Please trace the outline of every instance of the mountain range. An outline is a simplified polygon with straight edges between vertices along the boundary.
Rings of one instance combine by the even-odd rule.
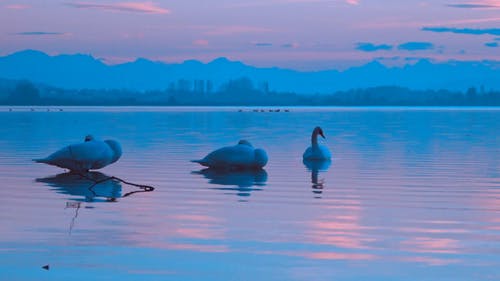
[[[230,80],[245,77],[250,79],[256,84],[267,82],[270,90],[300,93],[328,93],[350,89],[383,86],[398,86],[418,90],[432,89],[465,90],[470,87],[484,87],[488,89],[500,89],[500,61],[459,61],[435,62],[425,59],[420,59],[416,63],[393,67],[386,66],[377,60],[342,71],[328,70],[307,72],[278,68],[262,68],[250,66],[240,62],[219,58],[207,63],[191,60],[180,63],[164,63],[140,58],[132,62],[110,65],[89,55],[76,54],[51,56],[37,50],[26,50],[0,57],[0,78],[11,79],[23,79],[67,89],[113,89],[148,90],[162,90],[181,79],[192,81],[199,80],[211,81],[215,88]]]

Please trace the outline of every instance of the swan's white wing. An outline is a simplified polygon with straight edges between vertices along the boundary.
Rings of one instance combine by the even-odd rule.
[[[110,148],[105,142],[99,141],[88,141],[88,142],[72,145],[69,147],[74,160],[82,164],[89,169],[98,169],[103,167],[111,163],[113,156],[113,152]]]
[[[307,159],[311,158],[312,154],[312,147],[308,147],[303,154],[303,158],[306,159]]]
[[[329,149],[327,149],[329,148],[323,145],[319,145],[319,149],[321,152],[322,157],[325,159],[330,159],[331,157],[331,153]]]
[[[326,146],[322,145],[317,145],[319,146],[313,147],[311,146],[307,148],[303,155],[303,159],[310,160],[316,160],[329,159],[331,158],[331,154],[329,150]]]
[[[84,171],[101,168],[109,164],[112,160],[113,153],[105,142],[97,141],[88,141],[86,142],[67,146],[42,159],[35,159],[36,162],[43,163],[69,169],[75,171]]]
[[[47,157],[45,158],[38,159],[34,159],[34,161],[39,163],[43,163],[69,169],[72,170],[82,170],[82,169],[74,159],[70,151],[70,146],[67,146],[53,153]]]
[[[224,167],[233,166],[235,167],[252,165],[254,158],[254,149],[246,145],[235,145],[237,146],[224,147],[220,149],[214,151],[207,155],[200,163],[207,166],[214,167]]]

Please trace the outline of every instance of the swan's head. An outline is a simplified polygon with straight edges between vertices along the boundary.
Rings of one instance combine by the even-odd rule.
[[[249,141],[245,140],[240,140],[238,143],[238,145],[246,145],[248,146],[253,147]]]
[[[121,156],[122,154],[122,150],[121,146],[117,141],[111,140],[105,140],[105,141],[112,150],[114,152],[113,155],[111,164],[117,161]]]
[[[85,142],[92,141],[96,138],[92,137],[94,136],[92,135],[88,134],[90,135],[85,136],[84,142],[85,140]]]
[[[268,157],[266,152],[262,149],[255,149],[254,154],[255,152],[255,166],[259,168],[260,168],[264,167],[267,163],[268,161]]]
[[[323,131],[321,127],[317,126],[313,131],[314,136],[315,135],[319,135],[324,138],[325,138]]]

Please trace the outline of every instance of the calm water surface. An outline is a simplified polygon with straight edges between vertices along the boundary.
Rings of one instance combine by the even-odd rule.
[[[247,108],[198,108],[96,108],[30,109],[0,107],[0,280],[500,280],[500,109],[380,108],[291,108],[289,112],[255,112]],[[68,144],[81,142],[86,134],[119,140],[125,152],[120,161],[91,175],[96,178],[115,176],[132,182],[155,186],[155,191],[130,193],[141,189],[113,180],[107,181],[90,189],[92,182],[78,176],[65,174],[63,169],[30,162],[32,158],[43,157]],[[188,160],[200,158],[217,147],[235,144],[241,138],[267,150],[270,160],[264,171],[231,174],[206,171]],[[331,164],[305,166],[300,155],[310,143],[310,133],[316,125],[322,126],[334,158]],[[40,267],[50,264],[48,272]]]

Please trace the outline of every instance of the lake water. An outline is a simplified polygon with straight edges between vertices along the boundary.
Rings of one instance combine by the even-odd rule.
[[[459,280],[500,280],[500,108],[289,108],[291,112],[255,112],[250,108],[60,108],[16,108],[0,107],[0,280]],[[33,163],[31,159],[45,156],[66,145],[81,142],[86,134],[119,140],[124,152],[120,161],[91,175],[95,177],[115,176],[131,182],[154,186],[155,191],[130,193],[141,189],[112,179],[89,189],[93,182],[77,176],[62,174],[64,170],[51,166]],[[216,148],[234,144],[241,139],[248,139],[254,146],[266,149],[270,160],[264,171],[226,174],[202,171],[202,167],[188,160],[201,158]],[[332,164],[308,168],[302,162],[302,153],[310,143],[311,130],[318,125],[323,128],[333,159]],[[50,264],[50,270],[41,269]]]

